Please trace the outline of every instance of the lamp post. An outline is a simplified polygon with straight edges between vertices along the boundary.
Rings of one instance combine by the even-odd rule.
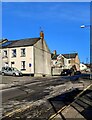
[[[92,26],[90,25],[82,25],[79,27],[83,28],[88,27],[88,28]]]
[[[81,25],[81,28],[88,28],[86,27],[90,28],[90,79],[92,79],[92,25]]]

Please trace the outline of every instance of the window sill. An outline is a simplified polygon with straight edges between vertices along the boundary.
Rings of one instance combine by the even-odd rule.
[[[12,58],[15,58],[17,56],[12,56]]]
[[[25,55],[21,55],[23,56],[19,56],[22,57],[27,57]]]
[[[5,57],[1,57],[4,58],[9,58],[7,56],[3,56]]]
[[[21,69],[21,71],[25,71],[27,69]]]

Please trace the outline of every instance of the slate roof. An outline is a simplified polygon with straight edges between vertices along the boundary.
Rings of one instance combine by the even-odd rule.
[[[69,59],[70,58],[75,58],[77,54],[78,56],[78,53],[77,53],[72,53],[68,54],[62,54],[65,58]]]
[[[72,53],[68,54],[60,54],[63,56],[68,59],[71,58],[75,58],[77,54],[78,56],[78,53],[77,53]],[[58,53],[57,55],[51,54],[51,56],[52,60],[56,60],[59,55]]]
[[[36,42],[40,40],[42,38],[25,38],[27,39],[23,39],[11,41],[9,41],[5,44],[7,45],[3,45],[2,43],[2,48],[7,48],[18,47],[29,46],[33,46]],[[10,44],[7,43],[10,42]]]
[[[52,60],[56,60],[59,55],[57,55],[51,54],[51,56]]]

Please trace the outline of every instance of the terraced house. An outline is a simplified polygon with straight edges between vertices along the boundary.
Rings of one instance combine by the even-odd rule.
[[[40,75],[44,76],[51,75],[51,54],[49,49],[47,45],[45,40],[44,39],[44,34],[41,30],[40,35],[40,37],[38,38],[31,38],[23,39],[19,40],[7,41],[3,43],[2,42],[2,46],[1,50],[0,55],[2,59],[2,64],[0,64],[0,69],[2,66],[6,66],[15,67],[20,70],[23,74],[29,74],[33,76],[40,76]]]

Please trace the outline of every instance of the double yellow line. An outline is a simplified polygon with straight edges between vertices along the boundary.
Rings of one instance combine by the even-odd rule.
[[[23,112],[24,111],[32,107],[32,105],[27,105],[27,106],[13,110],[13,111],[5,114],[4,117],[12,117],[14,114]]]

